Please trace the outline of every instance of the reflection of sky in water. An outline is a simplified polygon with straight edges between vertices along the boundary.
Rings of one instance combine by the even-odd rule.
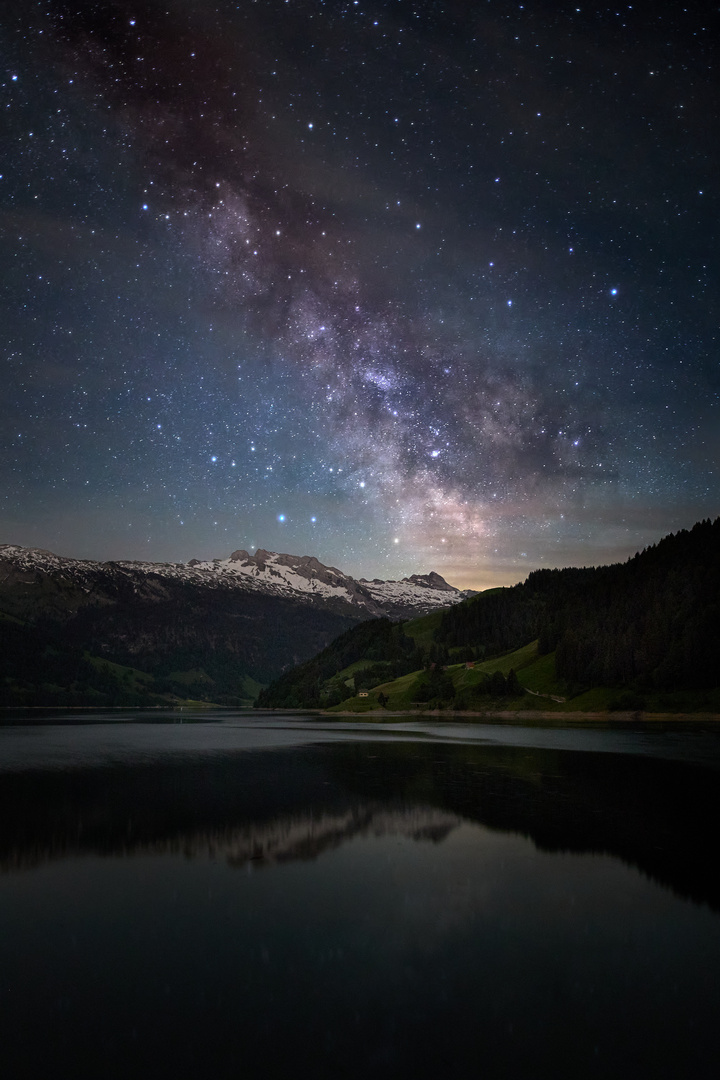
[[[712,734],[407,724],[387,727],[241,718],[222,724],[0,728],[5,769],[0,786],[0,968],[4,976],[0,1034],[9,1076],[53,1076],[58,1060],[73,1076],[244,1077],[443,1077],[716,1077],[716,1018],[720,1004],[720,896],[712,874],[719,798],[715,772],[653,758],[647,748],[677,747],[691,756]],[[630,753],[578,753],[556,747],[595,748],[599,739],[609,752],[624,744]],[[10,768],[22,755],[45,771]]]
[[[313,861],[270,866],[261,873],[240,872],[219,860],[170,856],[60,861],[4,880],[0,908],[6,943],[3,951],[7,1053],[22,1048],[26,1063],[44,1073],[59,1052],[73,1069],[107,1076],[109,1046],[130,1071],[158,1059],[171,1075],[261,1075],[299,1075],[399,1076],[469,1075],[469,1069],[487,1076],[621,1076],[629,1052],[635,1076],[710,1076],[714,1025],[720,999],[715,978],[720,958],[717,915],[675,897],[611,857],[540,853],[528,840],[465,822],[438,844],[397,835],[359,836]]]

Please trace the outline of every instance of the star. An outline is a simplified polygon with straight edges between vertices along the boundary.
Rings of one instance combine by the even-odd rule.
[[[708,182],[719,152],[695,117],[712,115],[714,86],[707,78],[707,35],[654,13],[619,36],[614,12],[597,11],[591,42],[583,19],[568,21],[560,48],[550,8],[515,11],[458,5],[450,26],[429,2],[395,10],[392,20],[319,16],[301,3],[287,7],[216,0],[211,19],[192,1],[154,8],[150,24],[127,10],[114,22],[98,5],[64,5],[61,22],[39,7],[29,8],[23,34],[5,14],[0,28],[15,43],[3,125],[10,151],[0,184],[5,213],[4,390],[0,406],[0,521],[5,539],[96,558],[215,556],[216,527],[289,552],[304,550],[362,577],[436,569],[462,585],[512,584],[520,573],[507,553],[525,550],[527,566],[618,561],[662,535],[717,512],[720,484],[710,449],[717,435],[713,298],[720,293],[710,237],[717,215]],[[656,49],[660,37],[672,82],[672,122]],[[478,64],[479,40],[494,41],[493,70]],[[302,20],[302,50],[284,18]]]

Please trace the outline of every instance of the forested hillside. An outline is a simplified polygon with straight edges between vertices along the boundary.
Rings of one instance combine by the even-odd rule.
[[[0,706],[151,705],[189,699],[227,705],[252,704],[259,687],[288,666],[311,655],[355,621],[347,617],[312,605],[296,603],[286,598],[247,594],[238,605],[233,594],[205,593],[171,582],[168,596],[153,601],[131,595],[112,604],[87,605],[62,620],[46,616],[31,622],[0,611]]]
[[[314,659],[290,671],[264,691],[257,704],[269,707],[334,707],[364,689],[374,687],[398,701],[417,704],[426,699],[429,686],[432,700],[449,701],[467,694],[458,671],[442,682],[442,666],[484,661],[469,683],[480,680],[482,690],[492,692],[490,660],[535,643],[532,656],[548,659],[537,669],[557,703],[596,686],[643,693],[705,690],[720,686],[720,517],[669,536],[622,564],[601,567],[534,571],[522,585],[491,590],[435,615],[397,625],[385,620],[369,621],[343,635]],[[397,682],[401,677],[425,669],[424,680]]]
[[[482,643],[489,652],[505,652],[538,637],[540,654],[556,651],[557,674],[571,683],[607,686],[636,685],[666,689],[701,688],[719,685],[720,662],[720,518],[697,523],[692,529],[669,536],[624,563],[597,568],[534,571],[523,584],[477,597],[443,613],[435,639],[447,646]]]
[[[259,694],[256,704],[260,707],[327,707],[338,704],[350,697],[362,686],[373,686],[417,669],[423,665],[424,653],[404,631],[403,624],[395,623],[388,619],[377,619],[364,622],[344,633],[314,658],[290,670]],[[357,671],[350,670],[357,665]]]

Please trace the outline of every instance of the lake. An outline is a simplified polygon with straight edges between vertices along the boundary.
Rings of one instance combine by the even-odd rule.
[[[410,721],[378,724],[228,712],[208,713],[77,715],[0,726],[0,1058],[3,1077],[329,1077],[646,1078],[720,1076],[720,887],[716,864],[720,798],[720,731],[709,725],[524,726]]]

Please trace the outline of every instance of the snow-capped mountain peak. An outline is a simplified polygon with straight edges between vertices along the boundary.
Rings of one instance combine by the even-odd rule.
[[[187,563],[164,563],[125,561],[99,562],[66,558],[41,549],[28,549],[13,545],[0,545],[0,579],[37,573],[80,586],[84,592],[102,590],[104,585],[131,585],[135,593],[162,590],[163,582],[183,582],[203,588],[268,594],[335,608],[364,610],[368,616],[411,617],[459,602],[471,593],[457,590],[435,572],[394,581],[355,579],[335,567],[325,565],[314,556],[277,553],[260,548],[252,555],[244,549],[235,550],[225,559],[191,560]]]

